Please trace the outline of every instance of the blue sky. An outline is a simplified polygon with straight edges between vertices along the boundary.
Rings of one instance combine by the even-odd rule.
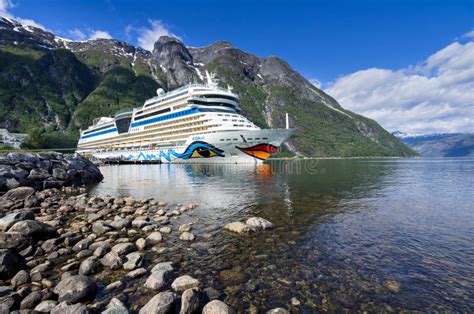
[[[228,40],[237,47],[260,56],[276,55],[288,61],[292,67],[333,96],[346,108],[375,119],[391,131],[398,130],[414,132],[474,132],[474,30],[474,0],[424,0],[296,1],[152,1],[100,0],[76,1],[54,0],[0,0],[0,12],[15,18],[30,19],[63,37],[77,40],[100,37],[111,37],[127,41],[135,45],[150,47],[159,34],[175,34],[188,46],[204,46],[218,40]]]
[[[329,82],[344,74],[370,67],[399,68],[422,60],[435,51],[445,46],[458,37],[474,28],[474,1],[336,1],[157,1],[97,0],[93,1],[35,0],[11,0],[15,6],[10,10],[15,16],[33,19],[55,32],[67,37],[70,30],[77,29],[86,32],[90,29],[107,31],[115,38],[137,43],[137,32],[126,33],[127,26],[138,28],[150,27],[149,20],[159,20],[169,28],[171,32],[181,37],[186,44],[192,46],[203,46],[215,41],[224,39],[243,49],[260,56],[277,55],[285,59],[296,69],[307,77]]]

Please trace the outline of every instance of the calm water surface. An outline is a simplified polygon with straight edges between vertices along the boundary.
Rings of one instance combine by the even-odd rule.
[[[176,262],[181,274],[187,273],[201,280],[204,286],[213,288],[213,292],[240,311],[252,309],[263,311],[279,306],[291,308],[291,298],[296,297],[302,304],[292,310],[302,312],[353,310],[385,311],[396,310],[452,310],[469,312],[474,310],[474,159],[416,159],[412,160],[316,160],[292,162],[281,161],[266,165],[149,165],[105,166],[101,168],[105,181],[94,187],[91,193],[165,200],[170,204],[194,202],[200,205],[193,213],[183,215],[174,225],[191,221],[198,241],[181,244],[176,231],[165,237],[167,252],[149,256],[153,262],[171,260]],[[256,236],[242,237],[221,230],[226,223],[254,215],[264,217],[277,225],[276,229]],[[138,288],[129,287],[131,295]],[[389,287],[399,285],[399,291]]]

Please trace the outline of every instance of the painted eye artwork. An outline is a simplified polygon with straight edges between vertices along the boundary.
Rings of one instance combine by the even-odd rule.
[[[194,142],[187,147],[186,151],[182,154],[181,158],[185,159],[192,158],[203,158],[220,157],[224,157],[223,150],[220,149],[216,147],[205,142],[199,141],[198,142]]]
[[[269,158],[271,154],[272,154],[276,153],[277,149],[277,147],[273,145],[269,144],[260,144],[249,147],[235,147],[246,154],[259,159],[261,160],[265,160]]]

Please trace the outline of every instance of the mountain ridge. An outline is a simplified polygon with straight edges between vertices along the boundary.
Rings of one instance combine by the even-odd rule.
[[[470,133],[427,133],[413,134],[397,131],[392,133],[407,145],[424,157],[474,157],[474,134]]]
[[[0,62],[0,112],[5,119],[0,120],[0,127],[7,127],[22,131],[35,126],[76,134],[78,129],[87,127],[94,117],[109,115],[123,108],[142,106],[144,100],[155,95],[155,90],[159,87],[170,90],[189,83],[203,83],[205,71],[215,74],[223,88],[231,85],[240,96],[243,114],[261,127],[283,127],[285,113],[289,112],[291,125],[298,128],[297,134],[287,142],[287,148],[297,154],[308,156],[413,156],[413,152],[374,121],[346,110],[331,97],[313,85],[297,72],[284,60],[276,56],[260,57],[236,48],[229,41],[218,41],[204,47],[187,47],[178,39],[171,37],[160,37],[155,43],[153,51],[148,51],[115,39],[99,39],[81,42],[68,41],[44,30],[23,26],[14,20],[2,18],[0,22],[0,53],[4,62]]]

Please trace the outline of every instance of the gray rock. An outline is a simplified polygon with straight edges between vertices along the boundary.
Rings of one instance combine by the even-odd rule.
[[[152,232],[149,236],[148,234],[147,241],[150,242],[152,244],[156,244],[161,242],[163,238],[162,237],[161,233],[157,231],[154,231],[156,232]]]
[[[120,300],[116,298],[112,298],[107,306],[105,311],[102,312],[102,314],[128,314],[129,312],[127,308],[125,306]]]
[[[34,214],[30,211],[26,210],[22,210],[24,211],[21,211],[9,214],[1,218],[0,219],[0,231],[4,231],[8,230],[11,226],[17,222],[24,220],[33,220],[34,218]]]
[[[122,281],[118,280],[118,281],[113,282],[106,286],[104,289],[105,292],[109,292],[113,290],[121,288],[124,285]]]
[[[141,254],[137,252],[133,252],[126,255],[124,265],[123,263],[123,268],[126,270],[133,270],[140,267],[143,263],[143,258]]]
[[[192,225],[188,223],[189,224],[184,224],[180,226],[178,230],[180,233],[187,232],[191,231],[192,227]]]
[[[58,180],[67,181],[69,178],[69,176],[65,170],[61,168],[54,168],[52,174],[53,177]]]
[[[232,232],[240,234],[250,233],[253,230],[249,226],[241,222],[233,222],[225,225],[224,228],[225,229]]]
[[[58,235],[55,229],[49,225],[40,222],[35,220],[25,220],[17,222],[14,225],[8,229],[8,233],[15,232],[28,237],[32,237],[36,239],[43,239],[48,238],[57,237]]]
[[[148,247],[149,242],[145,239],[144,238],[140,238],[136,240],[135,245],[137,246],[138,250],[143,250]]]
[[[13,200],[24,200],[35,193],[34,189],[30,187],[22,186],[24,187],[18,187],[11,189],[3,195],[1,199],[4,200],[8,200],[6,199]]]
[[[202,314],[224,314],[233,313],[233,311],[223,302],[219,300],[213,300],[205,305],[203,309]]]
[[[187,241],[194,241],[195,239],[195,238],[194,234],[193,234],[189,232],[183,232],[180,236],[180,240]]]
[[[119,255],[123,255],[136,251],[137,248],[136,247],[133,243],[127,242],[125,243],[119,243],[112,247],[111,251],[114,252]]]
[[[14,288],[30,282],[30,276],[28,272],[24,270],[20,270],[11,280],[11,284]]]
[[[112,251],[108,253],[101,259],[101,264],[112,269],[112,270],[121,268],[123,264],[122,259],[118,254]]]
[[[170,234],[172,231],[173,230],[169,227],[165,226],[166,227],[162,227],[158,230],[162,233],[165,234]]]
[[[92,231],[95,233],[100,235],[112,230],[113,228],[111,225],[104,221],[100,220],[95,222],[94,222],[92,226]]]
[[[107,250],[103,247],[98,247],[98,248],[94,250],[93,255],[97,257],[103,257],[107,252]]]
[[[37,291],[34,291],[29,294],[22,300],[20,304],[20,308],[21,310],[26,309],[34,309],[37,304],[41,301],[42,297],[42,296],[41,292]]]
[[[171,292],[163,292],[156,295],[139,311],[139,314],[162,314],[171,313],[175,305],[177,299],[177,295]]]
[[[96,296],[97,288],[96,284],[89,277],[81,275],[73,275],[71,276],[67,276],[61,280],[58,284],[54,289],[54,293],[58,294],[58,301],[61,302],[65,301],[71,303],[93,300]]]
[[[181,305],[180,314],[188,314],[199,313],[201,308],[204,304],[204,296],[202,292],[197,288],[191,288],[193,289],[188,289],[184,291],[181,297]]]
[[[47,313],[57,306],[57,301],[51,300],[46,300],[41,302],[33,309],[36,311],[41,312],[45,312]]]
[[[99,269],[99,265],[96,259],[96,257],[90,257],[82,261],[79,267],[79,274],[84,275],[90,275],[95,274],[97,273]]]
[[[186,290],[191,288],[195,288],[199,287],[200,283],[198,280],[188,275],[184,275],[179,277],[174,280],[171,286],[174,291],[180,293],[184,292]]]
[[[134,279],[137,278],[144,276],[147,272],[148,271],[144,268],[140,268],[133,270],[126,274],[126,277]]]
[[[144,285],[147,288],[153,290],[159,290],[163,288],[166,284],[167,280],[166,281],[168,272],[163,271],[160,271],[156,272],[152,272],[150,276],[147,279]]]
[[[92,240],[85,238],[87,239],[83,239],[77,242],[72,248],[73,251],[78,252],[88,248],[91,245],[92,241]]]
[[[115,216],[114,221],[110,223],[110,227],[111,225],[114,229],[119,230],[123,228],[127,228],[130,227],[131,223],[130,219],[124,218],[126,219],[119,217],[121,216]]]
[[[23,266],[24,264],[23,258],[11,249],[0,249],[0,279],[8,279],[15,275]]]
[[[60,302],[56,307],[52,309],[50,313],[53,314],[88,314],[89,312],[84,304],[78,303],[69,305],[67,302]]]
[[[151,271],[152,273],[155,272],[161,272],[159,271],[169,272],[173,271],[174,267],[173,269],[172,264],[174,263],[170,262],[161,262],[163,263],[159,263],[154,266]]]
[[[275,227],[275,225],[269,221],[260,217],[252,217],[248,219],[247,218],[246,224],[252,228],[254,228],[257,230],[264,230],[271,229]]]

